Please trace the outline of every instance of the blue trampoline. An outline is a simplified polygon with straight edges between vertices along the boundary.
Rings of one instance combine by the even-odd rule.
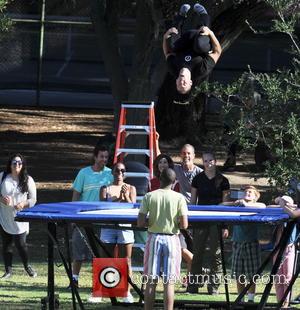
[[[49,309],[55,309],[54,270],[53,253],[55,244],[56,245],[65,268],[70,280],[72,279],[71,260],[69,246],[67,243],[66,250],[67,254],[65,256],[59,249],[59,245],[56,236],[56,227],[59,222],[65,229],[65,239],[69,241],[68,230],[68,224],[75,223],[84,227],[90,244],[95,256],[99,257],[96,241],[104,248],[105,247],[97,237],[93,230],[91,223],[95,223],[103,225],[113,225],[117,227],[117,224],[123,223],[136,224],[140,204],[124,203],[98,202],[64,202],[57,203],[39,204],[29,209],[26,209],[17,213],[16,220],[19,221],[40,222],[47,223],[48,233],[48,289]],[[218,224],[220,233],[220,239],[221,251],[223,248],[223,243],[221,231],[223,224],[246,223],[256,223],[276,225],[280,224],[284,222],[288,222],[279,244],[273,250],[257,272],[260,273],[271,260],[275,253],[278,251],[277,259],[273,266],[270,276],[276,274],[282,254],[295,223],[289,220],[289,216],[280,208],[268,208],[262,209],[216,205],[202,206],[190,204],[188,214],[189,225],[196,228],[206,223],[211,223]],[[189,302],[194,308],[197,303],[197,309],[213,308],[224,309],[251,309],[264,309],[272,287],[272,283],[267,284],[259,304],[254,304],[252,308],[249,304],[243,307],[240,303],[243,293],[232,303],[230,302],[228,288],[225,282],[226,302],[175,301],[175,305],[183,305],[186,309]],[[81,309],[85,309],[77,290],[74,286],[72,289],[73,309],[76,309],[76,298]],[[142,301],[143,294],[139,288],[128,278],[129,282],[140,296]],[[118,305],[116,298],[111,298],[112,305]],[[225,265],[224,252],[222,258],[224,267]],[[280,309],[279,303],[274,309]],[[141,306],[143,303],[136,303]],[[132,229],[136,229],[133,225]]]

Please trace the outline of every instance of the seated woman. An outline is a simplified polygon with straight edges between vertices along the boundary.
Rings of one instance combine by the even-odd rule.
[[[135,187],[124,182],[125,166],[123,163],[116,163],[112,171],[114,179],[113,184],[107,186],[103,186],[100,190],[100,200],[102,201],[121,202],[136,203],[136,189]],[[101,241],[107,244],[107,248],[112,258],[116,244],[118,244],[118,248],[120,257],[124,257],[128,259],[129,275],[130,277],[132,275],[131,264],[132,248],[134,241],[134,234],[132,230],[103,229],[101,229],[101,233],[100,237]],[[133,302],[133,297],[130,292],[130,285],[128,291],[128,296],[124,298],[124,302]],[[118,226],[128,226],[126,225],[120,225]],[[102,256],[106,256],[104,252]]]

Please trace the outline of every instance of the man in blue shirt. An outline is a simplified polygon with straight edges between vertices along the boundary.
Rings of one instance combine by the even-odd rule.
[[[99,201],[99,191],[102,186],[111,184],[113,180],[111,169],[106,166],[109,156],[109,152],[107,147],[97,145],[94,149],[93,153],[94,159],[94,164],[81,169],[77,175],[73,184],[73,190],[72,201]],[[86,241],[82,238],[82,234],[76,227],[72,234],[72,242],[73,262],[72,266],[73,272],[73,280],[76,286],[78,283],[79,275],[83,260],[84,261],[92,259],[92,254],[87,246]]]

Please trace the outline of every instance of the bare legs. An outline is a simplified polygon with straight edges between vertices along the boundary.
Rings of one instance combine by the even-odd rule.
[[[189,275],[191,271],[192,262],[193,258],[193,255],[188,249],[182,248],[182,257],[185,262],[186,262],[187,266],[187,275]]]
[[[144,310],[151,310],[154,308],[155,294],[157,282],[157,280],[155,279],[148,278],[145,291],[145,301]],[[173,281],[169,282],[168,280],[168,282],[164,284],[164,309],[167,310],[173,310],[174,306],[174,285]]]

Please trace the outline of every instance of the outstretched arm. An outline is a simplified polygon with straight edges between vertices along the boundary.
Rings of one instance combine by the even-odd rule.
[[[178,30],[174,27],[173,27],[169,29],[168,29],[164,35],[163,38],[163,51],[166,58],[171,54],[172,54],[172,50],[170,50],[169,46],[168,48],[167,40],[172,34],[173,33],[178,34]]]
[[[212,53],[207,54],[212,58],[216,64],[222,52],[222,49],[220,44],[213,31],[208,28],[209,27],[203,26],[200,31],[200,35],[206,35],[210,37],[210,39],[212,46]]]
[[[264,203],[258,202],[250,202],[243,200],[245,199],[240,199],[235,202],[237,206],[238,205],[241,205],[247,207],[262,208],[266,208],[266,205]]]
[[[156,153],[156,157],[161,154],[161,153],[159,145],[159,139],[160,135],[159,134],[156,130],[155,133],[155,143]]]
[[[264,203],[256,202],[248,202],[243,199],[241,199],[231,202],[224,202],[220,203],[223,205],[232,206],[243,206],[247,207],[262,208],[266,208],[266,205]]]
[[[287,204],[283,206],[283,210],[292,218],[299,218],[300,216],[300,209],[295,209],[295,205],[291,204]]]

